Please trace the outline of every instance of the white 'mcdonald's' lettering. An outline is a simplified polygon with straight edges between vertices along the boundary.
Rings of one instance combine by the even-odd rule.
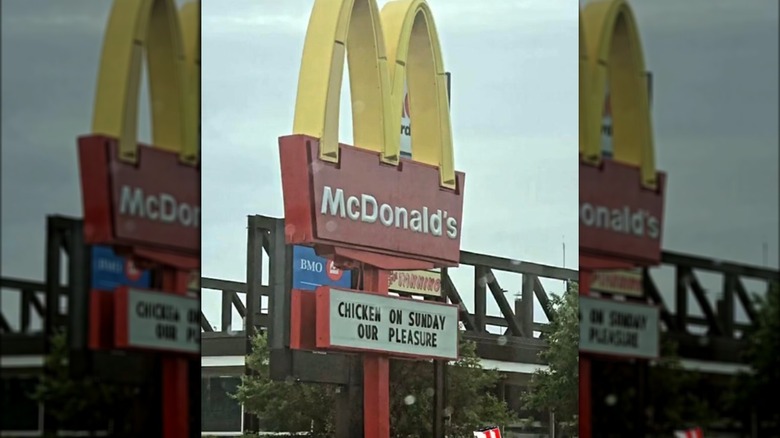
[[[445,234],[449,239],[457,239],[459,231],[459,226],[457,218],[449,216],[449,212],[439,209],[431,211],[427,205],[419,209],[409,209],[384,203],[379,203],[375,197],[365,193],[358,196],[345,196],[343,189],[339,188],[334,189],[329,186],[324,186],[320,211],[324,215],[337,216],[367,223],[374,223],[378,221],[384,226],[410,230],[417,233],[428,234],[439,237]]]
[[[120,192],[119,211],[121,215],[133,216],[160,222],[198,228],[200,224],[200,207],[177,201],[173,195],[167,193],[151,194],[145,194],[141,188],[122,185]]]
[[[580,205],[580,222],[586,226],[596,228],[602,228],[616,232],[633,235],[637,237],[648,237],[652,239],[658,239],[660,236],[660,220],[645,210],[632,210],[628,205],[621,208],[613,208],[597,205],[585,202]]]

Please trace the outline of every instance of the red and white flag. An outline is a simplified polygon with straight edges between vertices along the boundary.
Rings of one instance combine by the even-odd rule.
[[[497,427],[494,428],[486,429],[479,431],[475,431],[474,433],[474,437],[477,438],[501,438],[500,429]]]
[[[703,438],[703,432],[701,428],[697,427],[698,428],[694,428],[681,431],[675,431],[675,438]]]

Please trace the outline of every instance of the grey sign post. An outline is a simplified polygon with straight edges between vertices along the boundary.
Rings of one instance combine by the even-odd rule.
[[[621,302],[581,296],[579,300],[580,312],[580,334],[579,349],[583,352],[638,358],[653,359],[659,357],[659,311],[657,307],[647,305]]]

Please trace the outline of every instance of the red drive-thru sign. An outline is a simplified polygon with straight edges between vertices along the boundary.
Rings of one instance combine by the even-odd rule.
[[[78,146],[84,216],[85,243],[111,246],[131,262],[153,271],[153,291],[119,287],[112,291],[93,290],[90,295],[89,346],[94,349],[138,349],[162,353],[162,436],[169,438],[189,436],[190,401],[188,395],[188,361],[200,354],[200,299],[188,296],[191,273],[200,267],[200,178],[198,133],[199,121],[199,2],[188,2],[178,11],[172,0],[141,2],[134,0],[115,0],[106,30],[98,77],[91,135],[79,137]],[[153,146],[137,144],[138,95],[144,51],[148,67],[152,107]]]
[[[360,268],[362,292],[322,286],[315,291],[291,291],[290,348],[359,351],[363,356],[364,436],[371,438],[389,438],[389,357],[457,359],[458,312],[456,306],[387,296],[390,270],[419,270],[455,266],[459,263],[465,175],[455,171],[446,74],[431,12],[425,0],[400,0],[387,3],[380,14],[376,3],[356,9],[350,0],[315,0],[308,26],[299,78],[293,135],[279,138],[280,159],[285,215],[286,243],[310,246],[341,268]],[[339,105],[345,46],[349,45],[354,147],[338,142]],[[411,159],[401,157],[402,120],[406,114],[410,119]]]

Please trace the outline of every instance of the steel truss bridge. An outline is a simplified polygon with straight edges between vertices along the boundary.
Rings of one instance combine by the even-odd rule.
[[[274,317],[289,309],[292,251],[284,243],[283,220],[261,216],[250,216],[247,255],[248,283],[202,277],[200,287],[221,293],[220,321],[209,321],[201,311],[203,375],[240,375],[246,372],[243,361],[250,345],[245,330],[233,331],[233,311],[237,313],[251,330],[268,330],[272,357],[272,373],[277,377],[294,376],[300,380],[347,385],[355,381],[347,354],[294,351],[284,348],[286,318]],[[667,251],[663,253],[661,268],[674,271],[674,285],[669,291],[658,287],[659,268],[644,269],[643,275],[644,299],[626,297],[627,301],[648,302],[660,306],[662,338],[673,340],[679,345],[678,354],[688,366],[705,372],[732,373],[741,365],[740,358],[747,342],[742,334],[756,321],[756,312],[745,285],[745,281],[779,282],[780,271]],[[537,355],[546,347],[545,334],[550,329],[547,325],[534,322],[534,296],[550,321],[553,317],[549,299],[540,279],[578,281],[578,272],[574,270],[463,251],[459,262],[474,269],[469,292],[474,301],[464,302],[465,290],[456,288],[450,271],[442,269],[442,289],[445,300],[459,306],[464,338],[474,341],[484,366],[508,372],[507,385],[524,385],[533,370],[545,365]],[[48,339],[58,329],[68,329],[71,350],[83,354],[86,350],[87,295],[89,275],[88,248],[83,244],[80,219],[51,215],[47,222],[46,280],[42,282],[8,277],[0,278],[3,296],[17,295],[19,304],[15,309],[3,308],[0,314],[1,372],[4,379],[39,373],[50,347]],[[133,368],[132,380],[140,383],[153,374],[153,358],[139,354],[117,355],[109,353],[94,355],[90,367],[77,360],[74,364],[95,373],[116,377],[116,369]],[[512,301],[506,297],[508,283],[500,284],[495,274],[500,272],[520,275],[521,295]],[[722,287],[713,306],[698,276],[702,274],[720,276]],[[488,315],[487,308],[489,295],[500,311],[500,316]],[[748,322],[738,322],[734,316],[738,304],[743,310]],[[33,316],[42,321],[42,329],[33,329]],[[691,296],[702,313],[693,315]],[[18,326],[8,321],[13,313],[18,315]],[[267,297],[268,309],[261,309],[262,298]],[[673,297],[672,303],[663,299],[662,292]],[[267,272],[268,281],[263,281],[263,272]]]

